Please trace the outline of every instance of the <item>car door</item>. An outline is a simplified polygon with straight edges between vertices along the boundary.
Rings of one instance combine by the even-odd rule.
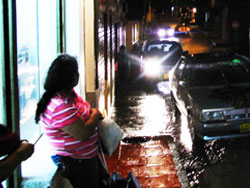
[[[183,65],[184,66],[182,70],[182,72],[179,78],[178,86],[177,97],[178,95],[181,111],[181,112],[187,116],[188,114],[188,108],[190,107],[189,94],[189,71],[190,73],[189,65],[184,62]]]
[[[178,66],[176,67],[173,79],[173,94],[176,101],[176,105],[181,113],[187,115],[187,111],[186,104],[188,99],[187,95],[188,85],[188,67],[185,61],[186,60],[182,58],[178,64]]]

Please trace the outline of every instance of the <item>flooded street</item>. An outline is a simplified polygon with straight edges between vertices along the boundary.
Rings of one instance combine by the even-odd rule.
[[[154,91],[146,85],[146,86],[140,83],[136,83],[131,85],[125,90],[120,94],[116,96],[114,112],[113,113],[118,124],[124,129],[126,134],[131,137],[136,136],[153,136],[171,134],[171,126],[168,126],[173,124],[173,115],[171,107],[170,101],[168,100],[158,92]]]
[[[143,143],[147,141],[146,137],[151,137],[163,135],[171,138],[171,141],[177,153],[175,160],[179,163],[177,168],[184,171],[190,187],[194,188],[203,187],[235,187],[244,188],[250,186],[250,171],[247,166],[250,164],[250,148],[249,146],[250,138],[247,137],[243,138],[231,139],[211,140],[200,146],[198,150],[192,151],[191,147],[192,143],[190,137],[189,132],[186,128],[185,122],[185,118],[181,117],[176,117],[173,109],[169,94],[162,94],[163,88],[159,89],[152,88],[142,82],[132,82],[122,93],[116,96],[113,114],[114,119],[126,133],[126,137],[130,137],[134,138],[134,142]],[[162,83],[157,86],[166,86],[166,83]],[[164,91],[168,91],[166,87]],[[124,140],[126,143],[126,138]]]
[[[185,117],[175,116],[174,108],[169,95],[168,82],[155,83],[152,88],[149,83],[139,80],[130,83],[116,94],[112,118],[116,121],[125,132],[126,136],[134,138],[134,142],[141,143],[148,141],[145,138],[163,135],[169,138],[176,154],[174,154],[177,169],[182,172],[182,176],[186,176],[188,183],[185,187],[198,188],[207,188],[211,187],[216,188],[250,188],[250,171],[248,167],[250,164],[250,149],[249,145],[250,141],[249,137],[230,139],[208,140],[204,144],[196,145],[196,151],[192,151],[192,143]],[[202,40],[201,44],[208,45],[201,36],[198,40],[186,39],[181,39],[184,44],[184,50],[190,48],[189,43],[198,48],[191,48],[195,52],[210,50],[210,46],[206,47],[194,44]],[[179,179],[184,179],[179,173]]]

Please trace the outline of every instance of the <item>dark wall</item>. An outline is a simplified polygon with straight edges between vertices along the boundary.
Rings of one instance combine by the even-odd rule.
[[[148,7],[148,5],[149,1],[147,0],[127,0],[126,3],[127,3],[127,7],[126,18],[130,20],[142,20],[144,15],[146,14]]]
[[[235,51],[247,55],[249,54],[249,11],[249,0],[242,0],[240,1],[232,1],[228,2],[228,12],[229,32],[229,36],[230,42],[235,45],[234,46]],[[234,28],[232,24],[236,22],[240,24],[239,25],[238,29]]]

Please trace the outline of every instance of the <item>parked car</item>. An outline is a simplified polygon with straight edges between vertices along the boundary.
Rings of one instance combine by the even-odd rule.
[[[142,49],[141,64],[141,72],[143,77],[148,79],[157,80],[162,80],[167,79],[168,81],[168,73],[174,66],[181,56],[183,52],[181,44],[178,42],[166,40],[153,40],[146,42]]]
[[[170,71],[169,84],[171,95],[177,110],[182,114],[186,116],[189,121],[189,127],[193,140],[204,140],[235,137],[246,136],[250,135],[250,59],[240,55],[222,52],[216,52],[214,53],[207,53],[182,56],[174,68]]]

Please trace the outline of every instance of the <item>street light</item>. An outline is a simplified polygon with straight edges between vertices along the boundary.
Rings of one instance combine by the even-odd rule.
[[[192,10],[193,13],[195,14],[197,11],[198,10],[194,7]]]
[[[197,11],[197,8],[193,7],[195,8],[192,8],[192,22],[195,23],[195,15]]]

